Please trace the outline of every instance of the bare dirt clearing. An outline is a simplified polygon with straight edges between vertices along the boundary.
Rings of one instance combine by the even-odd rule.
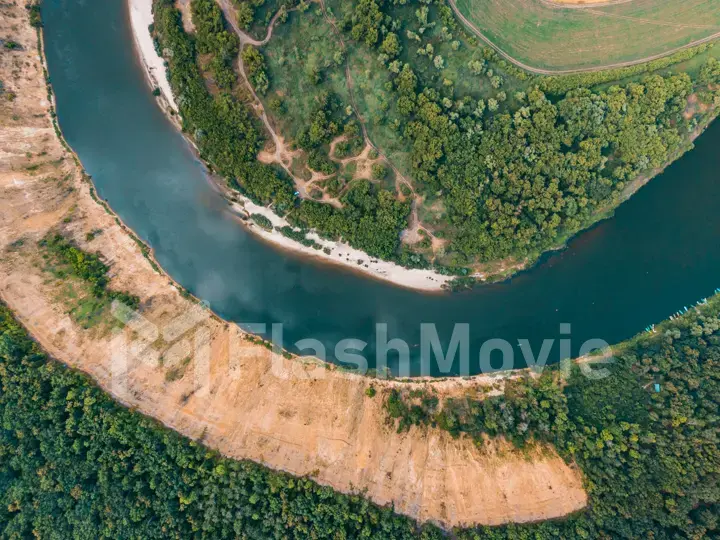
[[[401,435],[384,423],[383,397],[396,382],[374,381],[378,394],[371,399],[364,392],[372,381],[311,362],[272,358],[266,347],[251,342],[235,325],[224,323],[179,293],[167,276],[154,270],[136,243],[115,217],[92,199],[90,190],[72,156],[62,147],[53,130],[35,33],[28,25],[25,7],[4,5],[1,9],[0,31],[22,44],[25,49],[0,56],[0,77],[15,99],[0,99],[0,296],[52,356],[90,374],[101,386],[128,405],[232,457],[253,460],[300,475],[305,475],[345,492],[360,491],[379,504],[394,504],[398,512],[448,525],[540,520],[564,515],[583,507],[587,502],[580,475],[549,449],[527,456],[496,440],[479,450],[469,439],[453,439],[445,432],[415,428]],[[141,297],[141,317],[132,320],[117,335],[87,331],[72,320],[56,297],[60,283],[37,266],[37,241],[51,230],[61,230],[85,250],[99,252],[111,268],[111,286]],[[441,397],[495,383],[490,377],[413,383],[435,389]],[[176,380],[169,380],[168,371],[191,356],[195,356]],[[127,363],[117,364],[117,351]],[[103,233],[93,238],[87,234],[99,230]]]

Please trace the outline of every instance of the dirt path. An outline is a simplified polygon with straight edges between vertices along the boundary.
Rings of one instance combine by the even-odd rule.
[[[195,31],[195,27],[192,21],[191,4],[191,0],[176,0],[176,6],[181,12],[181,16],[183,24],[183,28],[186,33],[192,33]]]
[[[422,241],[423,237],[419,232],[420,223],[418,218],[417,207],[417,199],[413,199],[411,203],[411,211],[407,229],[404,230],[401,237],[404,244],[412,245]]]
[[[372,147],[394,172],[396,176],[407,184],[412,185],[403,175],[399,170],[377,145],[375,145],[369,136],[365,121],[364,121],[354,96],[354,86],[347,53],[347,47],[340,31],[335,22],[329,15],[326,7],[325,0],[318,0],[322,8],[323,16],[327,23],[331,25],[345,55],[345,72],[348,92],[355,115],[359,121],[365,142]]]
[[[291,170],[292,158],[299,152],[290,150],[285,144],[284,138],[277,134],[268,117],[264,107],[247,76],[241,54],[238,58],[238,71],[253,99],[252,106],[258,116],[262,121],[273,142],[275,150],[272,156],[272,161],[265,159],[265,163],[275,163],[281,166],[294,181],[298,194],[302,198],[310,198],[303,179],[296,176]],[[269,24],[266,36],[263,40],[256,40],[250,36],[239,27],[235,10],[231,0],[217,0],[218,4],[223,12],[225,18],[238,36],[240,41],[240,51],[247,44],[254,46],[263,46],[271,39],[274,26],[283,9],[279,10],[273,17]]]
[[[227,21],[229,22],[234,30],[238,35],[240,39],[241,45],[248,44],[258,47],[264,46],[270,41],[275,24],[278,18],[284,13],[290,13],[298,8],[293,8],[289,9],[281,8],[276,12],[269,23],[265,38],[258,41],[241,29],[237,23],[237,15],[231,0],[217,0],[217,1],[223,12]]]
[[[285,146],[283,137],[279,136],[270,121],[260,100],[246,74],[241,56],[238,61],[238,68],[242,77],[254,100],[253,107],[265,126],[273,141],[275,149],[273,162],[281,165],[294,181],[300,197],[305,198],[311,198],[308,189],[313,183],[329,178],[334,175],[321,175],[313,171],[311,180],[307,181],[295,175],[291,170],[291,157],[298,152],[292,152]],[[284,10],[278,11],[270,21],[265,38],[261,40],[255,40],[239,27],[234,7],[231,0],[217,0],[226,19],[238,36],[242,47],[246,44],[260,47],[265,45],[270,41],[275,23]],[[345,69],[348,92],[351,100],[351,105],[360,124],[364,140],[392,169],[398,178],[408,185],[412,185],[379,148],[373,143],[368,134],[367,129],[354,97],[352,76],[349,67],[349,62],[346,57],[346,65]],[[344,52],[348,49],[337,26],[327,13],[324,0],[319,0],[325,19],[332,27]],[[342,205],[337,200],[328,196],[326,200],[338,208]],[[265,162],[270,162],[267,158],[271,155],[266,152],[264,158]],[[297,8],[286,10],[290,12]]]
[[[82,179],[80,168],[55,135],[34,31],[30,28],[23,5],[0,5],[0,33],[22,44],[25,49],[0,55],[0,77],[7,91],[16,93],[16,100],[0,100],[0,286],[0,297],[45,349],[57,359],[86,372],[119,401],[233,458],[248,459],[312,479],[344,492],[361,492],[378,504],[393,504],[397,511],[422,520],[431,520],[447,525],[533,521],[562,516],[587,504],[579,474],[549,449],[527,456],[496,439],[480,449],[468,439],[454,439],[440,430],[415,428],[401,435],[385,424],[382,403],[390,388],[408,383],[367,380],[309,360],[274,358],[264,346],[253,343],[233,324],[228,324],[185,297],[173,286],[169,276],[155,270],[119,220],[91,197],[90,184]],[[61,230],[83,249],[99,253],[110,266],[111,287],[140,296],[140,314],[115,336],[83,329],[68,314],[57,293],[63,284],[37,265],[37,241],[51,230]],[[418,387],[433,389],[441,397],[481,391],[482,387],[501,384],[495,377],[477,377],[469,379],[412,383]],[[167,377],[171,365],[188,357],[192,359],[178,381]],[[364,392],[373,383],[378,393],[371,399]],[[102,233],[90,240],[86,233],[99,229]]]
[[[595,72],[632,66],[648,62],[669,56],[677,52],[703,44],[720,38],[720,31],[712,35],[666,51],[662,53],[631,61],[609,64],[597,67],[561,70],[551,70],[532,67],[512,57],[482,33],[472,22],[467,19],[457,7],[456,0],[448,0],[449,4],[460,21],[475,35],[491,47],[504,58],[521,68],[532,73],[544,75],[559,75],[588,72]]]
[[[412,184],[378,146],[373,143],[369,136],[366,124],[361,114],[354,95],[354,85],[347,52],[347,47],[340,31],[335,22],[329,15],[326,7],[325,0],[318,0],[322,8],[323,16],[327,23],[331,25],[345,55],[345,72],[348,94],[351,101],[351,106],[360,124],[363,136],[367,146],[374,150],[383,161],[391,168],[395,175],[396,180],[396,184],[406,184],[410,189],[414,198],[413,200],[411,218],[407,228],[401,233],[401,237],[408,243],[415,243],[415,235],[417,235],[417,228],[420,223],[417,217],[417,196]]]

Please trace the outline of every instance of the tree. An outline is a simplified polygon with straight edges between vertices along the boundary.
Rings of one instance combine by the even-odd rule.
[[[371,168],[372,172],[372,178],[379,181],[384,180],[387,176],[389,171],[387,166],[383,163],[374,163]]]
[[[387,34],[380,47],[380,50],[386,54],[391,58],[393,58],[400,54],[401,50],[401,46],[398,37],[395,33],[391,32]]]
[[[250,2],[246,1],[239,1],[235,2],[235,6],[237,14],[237,21],[240,27],[244,29],[249,29],[252,24],[254,20],[254,9]]]

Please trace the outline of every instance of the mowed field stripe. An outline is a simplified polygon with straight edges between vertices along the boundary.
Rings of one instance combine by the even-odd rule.
[[[630,2],[584,5],[582,10],[564,7],[558,4],[548,4],[542,0],[448,0],[455,14],[468,29],[507,60],[528,71],[539,74],[556,75],[597,71],[631,66],[658,59],[697,45],[720,38],[720,2],[704,0],[688,0],[678,3],[671,0],[634,0]]]
[[[675,23],[644,18],[634,17],[604,12],[596,9],[587,9],[586,12],[601,16],[625,20],[658,26],[664,26],[680,28],[712,29],[720,29],[720,26],[716,25],[700,25],[681,23]]]

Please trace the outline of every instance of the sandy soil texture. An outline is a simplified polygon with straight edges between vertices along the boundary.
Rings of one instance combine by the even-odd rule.
[[[29,26],[24,6],[3,4],[0,8],[0,35],[18,41],[24,49],[0,55],[0,77],[6,89],[0,100],[0,296],[46,350],[56,358],[87,373],[122,402],[234,458],[249,459],[300,475],[306,475],[344,492],[361,492],[378,504],[394,504],[397,511],[416,518],[451,525],[539,520],[562,516],[587,504],[580,474],[548,448],[526,457],[501,441],[490,441],[480,449],[467,439],[454,439],[439,430],[415,428],[401,435],[385,423],[382,402],[392,385],[409,383],[373,381],[313,362],[273,357],[265,347],[254,343],[234,325],[221,321],[180,293],[167,275],[154,270],[124,226],[91,197],[90,189],[72,155],[62,146],[53,129],[35,32]],[[98,251],[111,268],[111,286],[141,297],[140,314],[118,332],[82,329],[68,314],[57,293],[62,285],[38,264],[37,240],[53,229],[64,232],[85,250]],[[435,389],[439,397],[471,391],[495,381],[487,376],[472,379],[413,383]],[[370,383],[378,390],[373,398],[364,394]],[[86,235],[92,231],[102,231],[94,239]]]

